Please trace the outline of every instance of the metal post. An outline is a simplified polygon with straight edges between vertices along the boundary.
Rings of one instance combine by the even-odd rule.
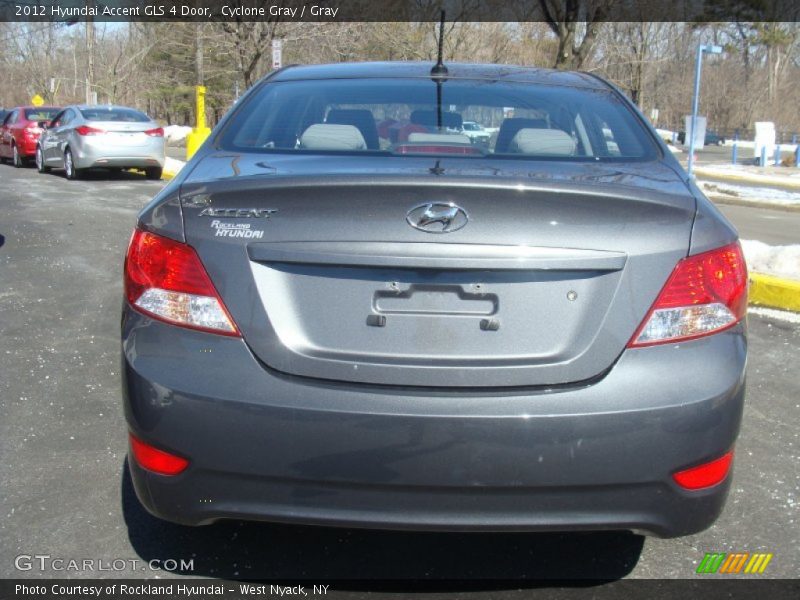
[[[695,75],[693,103],[692,102],[691,133],[689,151],[688,166],[687,171],[691,177],[693,168],[698,106],[699,104],[700,81],[702,58],[704,52],[715,54],[722,54],[722,47],[713,45],[706,45],[700,44],[697,49]]]
[[[87,62],[86,93],[86,103],[91,105],[96,103],[92,94],[94,83],[94,51],[95,33],[93,17],[90,12],[93,6],[94,0],[85,0],[85,6],[87,10],[86,25],[86,40]]]
[[[766,145],[765,145],[761,147],[760,164],[758,165],[762,167],[766,166]]]
[[[702,61],[702,54],[704,49],[704,45],[698,45],[696,56],[694,91],[692,106],[691,125],[691,131],[686,132],[686,135],[689,136],[689,153],[687,171],[691,177],[693,168],[695,144],[697,115],[699,102],[700,80]]]
[[[800,147],[795,148],[795,168],[800,167]]]
[[[780,165],[781,157],[781,148],[779,143],[776,147],[775,163],[774,161],[775,166],[779,166]]]
[[[732,164],[735,165],[737,164],[737,156],[738,144],[735,138],[733,143],[732,150]]]

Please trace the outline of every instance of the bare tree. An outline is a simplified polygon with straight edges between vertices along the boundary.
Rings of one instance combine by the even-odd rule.
[[[581,69],[590,56],[598,34],[602,27],[602,22],[606,17],[610,8],[608,0],[538,0],[546,21],[558,40],[558,44],[554,67],[560,69]]]

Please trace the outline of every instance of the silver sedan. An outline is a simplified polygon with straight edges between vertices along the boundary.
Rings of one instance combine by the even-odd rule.
[[[165,161],[164,132],[160,126],[144,113],[132,108],[111,105],[99,106],[76,105],[64,108],[50,123],[41,123],[45,130],[40,137],[35,156],[38,170],[43,173],[53,168],[63,168],[68,179],[79,179],[86,169],[97,168],[119,169],[126,168],[142,168],[149,179],[160,179]]]

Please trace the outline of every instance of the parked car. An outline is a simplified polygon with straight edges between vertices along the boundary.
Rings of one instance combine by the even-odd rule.
[[[684,535],[707,528],[720,514],[731,483],[731,463],[743,409],[746,353],[746,268],[735,230],[701,193],[637,109],[617,88],[590,74],[497,65],[447,64],[448,74],[419,62],[289,66],[259,81],[223,119],[184,169],[140,213],[125,259],[121,341],[124,407],[129,431],[129,469],[137,496],[151,514],[192,526],[230,518],[384,528],[487,531],[624,529],[662,536]],[[501,123],[493,148],[482,148],[449,128],[444,107],[454,106]],[[375,125],[390,114],[426,126],[428,112],[440,127],[391,141],[389,124]]]
[[[165,161],[164,129],[144,113],[135,109],[121,106],[80,105],[66,107],[57,114],[49,124],[41,123],[45,128],[36,149],[36,162],[39,172],[45,172],[53,168],[63,168],[68,179],[79,179],[87,169],[96,168],[116,169],[131,168],[143,169],[149,179],[160,179]]]
[[[715,145],[719,146],[725,143],[725,137],[718,135],[714,130],[706,130],[705,134],[704,143],[705,146]],[[678,134],[678,139],[679,143],[684,144],[685,136],[685,131],[680,131]]]
[[[479,124],[473,121],[464,121],[461,132],[469,138],[474,143],[488,144],[491,137],[491,133],[487,131]]]
[[[42,107],[24,106],[12,109],[4,118],[0,127],[0,160],[10,159],[15,167],[22,167],[30,159],[34,157],[37,142],[42,131],[38,123],[44,120],[51,120],[60,109],[56,107]]]

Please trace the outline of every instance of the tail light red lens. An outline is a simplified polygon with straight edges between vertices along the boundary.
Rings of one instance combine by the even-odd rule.
[[[137,464],[143,468],[161,475],[173,476],[182,472],[188,467],[189,463],[187,459],[177,456],[156,448],[142,441],[131,433],[129,433],[129,441],[132,454]]]
[[[82,136],[98,135],[106,132],[104,130],[84,125],[81,125],[75,129],[76,133]]]
[[[732,450],[719,458],[704,464],[674,473],[673,478],[678,485],[687,490],[697,490],[714,486],[722,482],[728,475],[733,458],[733,452]]]
[[[194,249],[188,245],[136,228],[131,240],[125,262],[125,291],[128,302],[139,311],[158,319],[177,325],[225,335],[238,336],[239,332]]]
[[[147,129],[144,133],[149,136],[154,137],[162,137],[164,136],[164,132],[163,128],[160,127],[152,129],[148,130]]]
[[[483,153],[478,149],[471,146],[451,145],[433,145],[409,144],[407,145],[400,145],[396,147],[394,151],[398,154],[444,154],[467,155],[482,155]]]
[[[677,265],[642,324],[629,343],[630,348],[691,339],[719,332],[736,324],[745,316],[747,304],[747,269],[740,245],[736,243],[682,259]]]

